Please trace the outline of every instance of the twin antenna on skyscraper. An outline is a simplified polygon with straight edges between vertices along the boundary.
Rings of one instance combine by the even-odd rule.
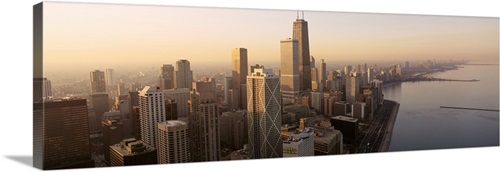
[[[297,11],[297,19],[299,19],[299,11]],[[302,19],[304,19],[304,11],[302,11]]]

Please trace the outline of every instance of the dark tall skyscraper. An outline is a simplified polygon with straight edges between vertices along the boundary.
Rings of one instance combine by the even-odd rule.
[[[91,95],[90,104],[95,111],[95,117],[96,115],[95,121],[91,121],[92,124],[97,125],[95,126],[101,126],[101,118],[104,113],[109,111],[110,109],[108,97],[108,94],[106,93],[100,92],[102,93],[95,93]],[[99,127],[98,127],[96,131],[92,131],[91,129],[91,132],[99,132],[101,128]]]
[[[311,89],[311,76],[310,53],[309,48],[308,27],[308,23],[303,18],[303,13],[302,15],[302,19],[301,19],[297,16],[296,20],[293,24],[293,39],[298,41],[299,64],[299,85],[300,91],[304,91],[310,89]]]
[[[119,112],[117,111],[113,111],[115,112],[109,112],[105,113],[102,117],[101,130],[103,135],[103,147],[105,160],[108,165],[110,164],[110,151],[109,147],[112,145],[120,143],[124,138],[124,134],[122,118],[123,115]]]
[[[34,78],[33,94],[34,96],[33,98],[34,102],[41,102],[44,100],[50,100],[52,97],[51,81],[46,78]]]
[[[104,73],[104,71],[96,70],[90,72],[90,89],[91,93],[95,93],[106,92],[105,71]]]
[[[245,48],[233,48],[232,51],[232,82],[233,104],[233,109],[245,109],[246,107],[246,94],[246,77],[248,74],[248,62],[247,49]]]
[[[94,167],[94,163],[91,156],[88,119],[87,101],[84,99],[77,99],[73,100],[60,100],[48,101],[44,103],[34,103],[34,119],[39,121],[38,125],[34,125],[34,132],[40,134],[44,139],[35,139],[34,146],[37,149],[42,152],[34,151],[34,164],[43,164],[42,169],[54,169],[75,168]]]

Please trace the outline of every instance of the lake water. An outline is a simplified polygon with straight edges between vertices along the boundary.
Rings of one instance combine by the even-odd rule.
[[[452,109],[444,109],[439,106],[448,106],[492,109],[499,110],[499,70],[498,66],[479,66],[465,65],[464,68],[433,74],[432,77],[452,79],[478,79],[481,81],[475,82],[427,82],[401,83],[386,86],[383,90],[385,99],[393,100],[400,103],[399,111],[393,132],[391,144],[388,151],[424,150],[433,149],[456,148],[492,146],[499,146],[499,112]]]

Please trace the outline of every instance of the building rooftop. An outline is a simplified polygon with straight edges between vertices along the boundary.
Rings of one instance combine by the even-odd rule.
[[[167,120],[169,121],[165,121],[158,123],[158,126],[162,125],[171,126],[180,126],[187,125],[187,122],[180,120]]]
[[[329,129],[325,129],[315,128],[314,133],[315,134],[314,141],[317,142],[324,143],[328,143],[332,141],[336,137],[341,137],[341,133],[339,130]]]
[[[148,152],[154,151],[155,150],[152,146],[148,145],[142,141],[134,138],[128,138],[130,139],[125,139],[121,142],[118,144],[116,144],[109,147],[114,150],[115,150],[123,156],[129,156],[143,153]]]
[[[342,116],[338,115],[340,116],[331,117],[331,119],[335,119],[340,120],[351,122],[358,122],[358,119],[346,116]]]

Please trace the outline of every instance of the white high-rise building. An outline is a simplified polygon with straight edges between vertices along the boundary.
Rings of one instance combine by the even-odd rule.
[[[299,83],[300,85],[299,76],[299,59],[298,44],[298,40],[294,40],[290,38],[280,41],[281,47],[281,76],[280,74],[281,79],[280,84],[281,82],[281,88],[282,96],[288,98],[293,99],[299,95]]]
[[[158,123],[157,137],[157,142],[158,146],[157,147],[158,163],[163,164],[182,163],[190,161],[190,156],[188,134],[188,125],[186,122],[178,120],[169,120],[162,122]]]
[[[249,150],[249,156],[251,159],[283,157],[281,133],[280,126],[281,128],[281,102],[280,81],[279,77],[275,76],[272,70],[273,69],[255,68],[253,73],[247,77],[247,92],[248,102],[247,106],[248,112],[247,116],[248,126]]]
[[[166,121],[165,100],[165,92],[161,91],[159,87],[147,86],[139,92],[139,109],[141,136],[142,140],[148,144],[156,148],[156,138],[157,124],[160,122]]]

